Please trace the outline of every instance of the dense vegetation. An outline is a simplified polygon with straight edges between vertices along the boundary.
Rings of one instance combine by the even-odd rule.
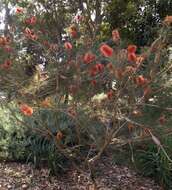
[[[122,1],[115,0],[105,1],[101,0],[91,1],[70,0],[62,1],[15,1],[2,1],[1,9],[4,10],[4,26],[1,32],[0,41],[0,79],[1,105],[0,116],[2,121],[0,127],[0,150],[2,158],[24,161],[31,161],[38,167],[46,163],[50,168],[52,173],[56,174],[67,169],[69,162],[85,166],[91,170],[104,151],[110,147],[117,150],[127,146],[131,153],[132,160],[145,175],[154,177],[164,186],[170,190],[171,184],[171,153],[170,149],[171,143],[171,113],[172,109],[171,92],[171,60],[169,60],[169,48],[171,44],[172,34],[171,30],[172,16],[166,16],[171,15],[172,5],[171,1],[141,1]]]

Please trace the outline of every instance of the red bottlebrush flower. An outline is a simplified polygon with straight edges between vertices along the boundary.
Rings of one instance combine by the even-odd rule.
[[[26,36],[27,37],[33,40],[37,40],[38,38],[38,37],[34,32],[34,31],[28,28],[26,28],[24,32]]]
[[[30,24],[30,18],[26,18],[24,22],[26,24]]]
[[[137,57],[135,53],[128,53],[128,61],[132,62],[136,62],[137,61]]]
[[[76,15],[74,19],[76,22],[79,22],[84,18],[80,15]]]
[[[161,117],[158,119],[160,124],[162,125],[165,124],[166,120],[165,115],[161,115],[163,116],[159,116]]]
[[[98,70],[96,71],[102,72],[104,70],[104,66],[101,64],[99,63],[95,65],[95,68]]]
[[[26,28],[24,32],[25,34],[29,36],[34,34],[33,30],[32,30],[28,28]]]
[[[36,24],[37,20],[38,19],[34,16],[33,16],[30,18],[25,19],[25,24],[34,25]]]
[[[60,130],[58,133],[57,131],[56,137],[57,141],[61,141],[63,137],[63,134]]]
[[[137,46],[135,45],[129,45],[127,49],[128,51],[128,53],[135,53],[137,48]]]
[[[17,8],[16,9],[16,13],[19,14],[23,13],[23,8],[19,7]]]
[[[31,34],[30,39],[35,40],[39,39],[37,38],[39,37],[35,34],[33,35],[32,36]]]
[[[103,44],[102,46],[101,44],[100,51],[101,52],[103,56],[107,57],[111,57],[113,54],[113,49],[109,46],[105,44]]]
[[[65,49],[70,50],[73,48],[72,44],[69,42],[65,42],[64,45]]]
[[[112,33],[112,38],[115,43],[119,41],[120,39],[120,35],[118,30],[113,30]]]
[[[137,84],[139,86],[143,86],[147,84],[148,84],[148,80],[141,75],[135,78],[136,85]]]
[[[88,64],[92,62],[96,59],[96,56],[90,52],[89,52],[85,54],[83,59],[84,63]]]
[[[26,104],[22,104],[20,107],[20,111],[25,115],[27,116],[31,116],[33,113],[33,108],[32,108]]]
[[[107,98],[110,99],[113,97],[113,91],[111,89],[108,93],[107,91]]]
[[[37,21],[37,18],[34,16],[33,15],[30,19],[30,23],[31,25],[35,25]]]
[[[5,46],[9,44],[10,44],[10,38],[8,37],[2,37],[1,35],[0,40],[0,46]]]
[[[11,60],[5,60],[2,66],[2,68],[7,69],[9,69],[10,68],[12,64]]]
[[[72,38],[76,38],[77,36],[77,31],[71,31],[70,34]]]
[[[97,75],[98,71],[98,70],[95,66],[91,68],[89,73],[91,74],[89,75],[93,77]]]
[[[71,25],[73,26],[70,26],[69,31],[69,33],[72,38],[76,38],[77,36],[77,29],[75,25]]]
[[[92,80],[91,83],[92,86],[95,86],[97,84],[96,80]]]

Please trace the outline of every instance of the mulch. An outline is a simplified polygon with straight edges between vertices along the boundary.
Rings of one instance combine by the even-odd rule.
[[[75,169],[71,167],[66,173],[58,176],[53,176],[55,177],[49,175],[49,170],[46,168],[39,169],[35,169],[32,165],[28,164],[24,164],[13,162],[0,162],[0,190],[60,190],[94,190],[94,186],[90,180],[88,172],[79,172]],[[139,175],[134,171],[124,166],[119,166],[115,165],[110,162],[106,162],[105,161],[98,163],[96,173],[96,181],[98,190],[162,190],[154,181],[148,178],[145,178]]]

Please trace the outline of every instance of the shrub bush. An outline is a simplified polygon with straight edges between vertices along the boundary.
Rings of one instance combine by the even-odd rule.
[[[132,44],[127,44],[124,48],[119,32],[115,29],[109,42],[102,42],[94,33],[94,24],[92,27],[94,36],[86,33],[81,22],[74,22],[69,28],[63,40],[53,38],[49,32],[42,32],[45,24],[42,25],[41,15],[37,16],[22,12],[13,16],[17,21],[16,27],[13,32],[12,37],[6,36],[0,36],[0,50],[6,53],[1,57],[2,61],[0,72],[0,91],[6,94],[6,101],[15,103],[15,109],[10,109],[10,114],[22,125],[27,128],[24,138],[24,142],[28,140],[25,145],[30,153],[29,159],[34,160],[35,164],[45,157],[52,166],[57,166],[56,157],[60,154],[59,158],[64,157],[70,160],[74,161],[78,160],[86,163],[89,167],[97,161],[110,143],[114,142],[114,145],[123,144],[151,138],[161,150],[163,147],[159,140],[160,136],[158,132],[159,127],[152,125],[153,122],[143,120],[144,113],[147,107],[161,108],[168,111],[172,110],[156,101],[160,89],[167,89],[166,83],[167,79],[167,72],[170,71],[171,66],[168,62],[167,44],[171,34],[171,26],[172,20],[170,16],[167,16],[162,24],[159,38],[154,41],[151,46],[141,50]],[[163,115],[159,117],[159,122],[163,125],[166,119]],[[170,132],[164,129],[163,133],[166,134]],[[13,51],[8,50],[13,47]],[[56,173],[56,169],[51,170]],[[54,154],[50,154],[55,150]],[[49,155],[45,155],[48,151]]]

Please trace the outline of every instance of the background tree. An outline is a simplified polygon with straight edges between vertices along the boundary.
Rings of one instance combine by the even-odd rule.
[[[171,15],[172,13],[172,1],[168,0],[134,0],[112,0],[109,4],[107,8],[107,13],[108,15],[106,21],[110,24],[110,28],[112,29],[116,28],[120,28],[123,37],[131,42],[136,44],[140,46],[148,45],[149,44],[154,40],[157,35],[157,31],[160,26],[160,21],[167,15]]]

